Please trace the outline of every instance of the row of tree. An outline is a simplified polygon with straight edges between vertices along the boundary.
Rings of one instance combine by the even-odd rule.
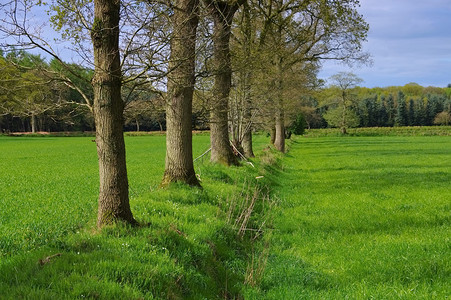
[[[33,132],[40,131],[56,132],[61,131],[94,131],[95,127],[92,112],[83,104],[83,100],[79,93],[61,82],[52,80],[52,72],[60,70],[61,66],[54,58],[49,64],[40,56],[23,51],[11,51],[4,57],[0,55],[0,80],[2,91],[0,103],[0,128],[1,132],[29,131]],[[349,94],[348,127],[375,127],[447,125],[451,123],[449,114],[451,110],[451,88],[423,87],[413,82],[400,87],[373,88],[353,87]],[[295,97],[291,101],[292,111],[287,116],[286,125],[289,131],[302,127],[317,128],[339,126],[339,97],[342,93],[336,81],[337,77],[355,76],[351,74],[341,73],[332,77],[332,86]],[[125,105],[124,114],[125,121],[124,128],[127,131],[166,131],[165,103],[163,97],[144,89],[133,93]],[[195,90],[191,126],[193,130],[209,130],[208,106],[199,93]],[[252,119],[253,130],[269,130],[265,125],[265,117],[261,114],[255,114]],[[239,119],[242,103],[231,98],[230,116]],[[236,142],[244,129],[238,126],[240,120],[232,120],[230,128]],[[91,78],[93,70],[83,68],[73,69],[78,71],[78,76]],[[92,95],[92,86],[88,84],[79,84],[86,95]],[[233,86],[232,93],[240,93],[239,89]],[[302,123],[298,122],[302,116]]]
[[[306,94],[317,85],[316,74],[322,59],[335,59],[345,61],[367,61],[368,55],[360,51],[368,30],[368,25],[357,11],[359,0],[310,0],[306,1],[290,0],[184,0],[162,1],[102,0],[54,0],[48,9],[53,28],[61,33],[61,38],[70,42],[75,53],[90,76],[80,76],[80,65],[65,64],[50,41],[38,31],[31,32],[30,28],[41,29],[39,25],[30,23],[30,15],[37,6],[45,5],[40,1],[12,0],[0,6],[5,17],[0,24],[0,29],[6,36],[2,45],[8,50],[12,46],[38,48],[53,57],[57,68],[48,70],[42,78],[48,78],[46,85],[62,84],[79,93],[81,101],[75,101],[93,113],[99,164],[100,181],[98,227],[119,220],[135,223],[129,204],[123,133],[124,113],[127,103],[134,103],[136,110],[141,111],[137,101],[144,101],[141,96],[162,99],[165,109],[167,151],[163,185],[176,181],[199,186],[193,167],[192,148],[193,98],[199,99],[207,109],[211,140],[211,162],[230,165],[238,163],[232,147],[242,150],[246,156],[252,156],[252,129],[256,121],[265,125],[272,134],[272,141],[278,150],[285,151],[286,121],[297,104],[292,100],[295,95]]]

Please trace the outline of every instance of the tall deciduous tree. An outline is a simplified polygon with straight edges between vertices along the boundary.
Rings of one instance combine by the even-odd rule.
[[[261,45],[268,50],[268,57],[274,66],[275,72],[279,78],[296,64],[317,63],[323,59],[332,59],[344,61],[368,61],[368,55],[361,52],[362,43],[367,37],[368,25],[356,9],[359,5],[359,0],[321,1],[299,1],[272,0],[268,1],[257,1],[257,5],[262,12],[262,24],[260,33]],[[281,97],[282,93],[278,92],[274,102],[275,137],[274,144],[278,150],[285,151],[285,104],[286,100]],[[274,90],[282,90],[286,84],[280,79],[273,81]]]
[[[99,191],[97,224],[99,227],[121,220],[131,223],[135,223],[129,204],[128,182],[123,131],[123,114],[124,104],[121,98],[121,88],[122,76],[119,49],[119,22],[120,0],[94,0],[94,21],[91,33],[92,42],[94,50],[94,59],[95,71],[92,81],[94,93],[94,112],[96,128],[96,140],[99,165],[100,187]]]
[[[166,32],[159,29],[167,23],[163,22],[152,24],[156,20],[161,18],[160,9],[162,5],[138,0],[131,5],[121,5],[121,0],[54,0],[50,6],[51,22],[55,29],[62,32],[62,38],[71,42],[74,51],[81,61],[93,65],[95,70],[92,80],[94,102],[83,95],[87,105],[93,110],[95,116],[97,149],[99,160],[100,187],[99,194],[98,226],[123,220],[131,223],[135,222],[129,206],[128,183],[125,159],[125,147],[123,135],[123,118],[124,102],[121,97],[122,84],[138,81],[142,85],[163,77],[164,72],[160,66],[164,64],[164,57],[166,45]],[[13,0],[10,4],[1,7],[6,13],[7,21],[0,20],[0,32],[16,36],[17,45],[21,47],[35,47],[63,62],[55,51],[39,30],[40,26],[28,26],[28,15],[35,5],[44,5],[44,1]],[[62,77],[62,81],[79,92],[84,93],[69,77]],[[163,39],[154,40],[156,30],[162,35]],[[119,42],[119,28],[122,29],[122,40]],[[64,63],[64,67],[70,71],[70,66]],[[119,60],[122,52],[123,62]]]
[[[341,72],[330,77],[335,87],[335,93],[332,97],[333,101],[337,106],[336,108],[331,110],[325,116],[328,123],[341,129],[342,134],[347,134],[347,128],[358,126],[358,118],[352,107],[352,105],[355,100],[351,92],[359,83],[363,82],[363,80],[352,73],[345,72]]]
[[[195,81],[195,62],[196,32],[198,24],[198,0],[177,0],[174,4],[174,12],[172,17],[173,25],[173,34],[171,42],[171,55],[168,69],[172,70],[168,75],[168,89],[166,115],[166,122],[167,126],[166,137],[166,156],[165,171],[162,184],[163,185],[178,181],[186,183],[190,185],[200,185],[196,177],[193,164],[192,149],[192,107],[193,93]]]
[[[210,0],[204,0],[214,23],[213,36],[214,51],[213,49],[214,80],[213,95],[211,100],[210,111],[211,152],[211,161],[217,163],[229,165],[237,164],[237,160],[230,146],[228,126],[228,120],[229,98],[231,87],[231,81],[232,75],[230,46],[231,28],[234,15],[243,0],[230,0],[226,1]]]
[[[35,55],[22,51],[12,51],[7,54],[6,61],[2,56],[0,83],[4,100],[4,109],[13,116],[29,118],[31,130],[34,134],[39,128],[38,123],[44,114],[56,109],[59,104],[55,85],[47,76],[46,68],[48,65],[40,55]]]
[[[231,98],[230,120],[232,129],[233,143],[235,147],[243,151],[244,157],[254,157],[252,139],[252,130],[255,120],[255,116],[257,112],[253,88],[255,86],[254,73],[256,68],[258,57],[254,54],[257,52],[255,48],[256,40],[255,28],[256,16],[255,12],[248,1],[244,1],[241,12],[237,17],[239,21],[234,32],[234,38],[231,45],[233,53],[232,62],[235,71],[232,79],[235,84],[234,92]]]

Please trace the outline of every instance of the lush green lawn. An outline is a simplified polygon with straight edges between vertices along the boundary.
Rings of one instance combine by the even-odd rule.
[[[400,298],[417,299],[443,299],[451,295],[451,137],[353,137],[297,138],[283,164],[284,169],[278,190],[281,200],[272,235],[272,245],[260,293],[250,294],[255,298],[282,299],[396,299]]]
[[[48,244],[50,236],[57,237],[95,220],[96,216],[98,184],[98,173],[96,147],[91,137],[55,137],[35,138],[20,137],[14,138],[0,137],[0,151],[2,158],[0,162],[0,193],[2,202],[0,236],[0,253],[4,255],[14,251],[32,249],[37,245]],[[126,137],[129,180],[132,206],[134,199],[157,187],[164,171],[165,141],[164,135],[150,137]],[[208,136],[195,136],[195,155],[200,154],[210,146]],[[15,234],[5,234],[15,232]]]
[[[90,137],[15,137],[0,137],[0,299],[53,299],[76,298],[127,299],[177,298],[184,297],[195,299],[202,297],[210,299],[226,295],[232,297],[241,293],[246,273],[248,248],[257,245],[248,239],[240,239],[230,216],[237,216],[227,205],[240,199],[240,195],[256,182],[257,170],[249,166],[228,168],[210,165],[206,156],[195,163],[195,167],[202,180],[203,190],[176,185],[164,190],[158,188],[164,170],[165,136],[137,136],[126,138],[127,155],[132,212],[141,225],[135,228],[119,225],[98,232],[95,227],[98,185],[98,171],[95,145]],[[195,135],[194,140],[194,157],[199,156],[209,148],[209,135]],[[266,137],[256,137],[256,150],[266,143]],[[55,254],[61,254],[42,266],[38,261]]]
[[[164,169],[164,136],[137,136],[126,138],[128,167],[132,210],[141,226],[133,228],[121,225],[109,227],[99,232],[95,229],[98,181],[95,144],[87,137],[57,138],[0,137],[0,298],[59,299],[69,298],[134,299],[171,298],[210,299],[243,296],[248,299],[399,299],[441,299],[451,295],[451,192],[451,137],[396,137],[349,137],[295,138],[280,165],[270,151],[260,151],[269,140],[264,136],[256,136],[255,141],[258,156],[254,168],[246,164],[241,167],[226,168],[209,164],[207,156],[194,164],[202,180],[203,191],[178,185],[163,190],[158,188]],[[239,233],[241,214],[248,210],[256,185],[260,192],[243,239]],[[209,136],[194,136],[194,157],[200,156],[209,146]],[[58,253],[50,262],[40,266],[39,260]],[[261,233],[259,229],[264,229],[263,239],[252,239]],[[268,214],[268,208],[275,203],[276,207]],[[270,187],[271,198],[264,192]]]

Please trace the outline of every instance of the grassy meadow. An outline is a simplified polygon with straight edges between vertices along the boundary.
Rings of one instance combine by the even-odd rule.
[[[288,154],[284,159],[278,191],[281,201],[273,224],[272,243],[265,274],[258,293],[253,293],[253,298],[280,299],[445,299],[451,296],[451,137],[410,137],[341,137],[299,138],[294,141]]]
[[[255,136],[256,157],[251,164],[228,168],[209,164],[207,156],[195,162],[195,168],[202,181],[203,189],[174,185],[167,189],[158,188],[164,170],[165,136],[126,136],[131,209],[141,226],[131,227],[119,224],[99,231],[95,229],[98,183],[96,149],[91,137],[0,137],[0,299],[72,299],[77,298],[112,299],[207,299],[230,298],[261,299],[444,299],[451,295],[451,195],[449,185],[451,181],[451,136],[295,137],[289,144],[289,152],[283,156],[265,148],[269,139],[263,135]],[[203,154],[209,147],[208,134],[194,135],[194,157]]]
[[[131,209],[141,225],[137,227],[119,225],[106,228],[100,232],[95,229],[98,183],[98,172],[95,144],[90,137],[0,137],[0,202],[0,299],[61,299],[88,298],[111,299],[190,299],[226,297],[238,297],[243,289],[248,267],[248,254],[258,250],[257,242],[239,233],[239,226],[244,222],[236,222],[245,206],[240,199],[254,199],[262,212],[265,208],[266,195],[270,177],[257,180],[260,171],[245,163],[242,167],[227,168],[209,164],[208,155],[196,161],[195,168],[202,181],[203,190],[176,185],[166,189],[159,189],[164,169],[165,137],[161,135],[126,137]],[[209,136],[200,134],[194,137],[194,156],[199,156],[209,148]],[[257,207],[251,216],[257,220],[246,220],[245,229],[259,222]],[[267,138],[261,136],[256,138],[256,149],[263,148]]]

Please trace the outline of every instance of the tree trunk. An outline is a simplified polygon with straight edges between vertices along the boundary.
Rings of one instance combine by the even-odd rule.
[[[168,76],[168,98],[166,110],[166,159],[164,176],[162,182],[163,187],[173,182],[183,182],[190,185],[201,186],[196,177],[193,164],[192,145],[192,103],[195,80],[195,58],[196,32],[198,24],[198,0],[180,0],[176,2],[173,17],[173,36],[171,42],[171,57],[169,65],[169,69],[173,70]]]
[[[279,100],[278,106],[279,105],[276,109],[275,126],[275,137],[274,144],[275,148],[281,152],[285,153],[285,131],[284,118],[284,114],[282,105]]]
[[[139,120],[137,117],[135,121],[136,121],[136,131],[139,132],[140,131],[140,127]]]
[[[282,62],[283,62],[282,58],[277,58],[277,64],[279,76],[278,80],[276,82],[276,86],[278,93],[275,105],[276,105],[275,110],[276,114],[275,115],[275,138],[274,145],[276,149],[283,153],[285,152],[285,128],[284,109],[284,105],[282,96],[283,90],[282,80],[283,72]],[[281,40],[281,30],[279,27],[278,36]]]
[[[254,153],[253,153],[252,134],[252,130],[250,129],[244,133],[242,144],[244,155],[249,158],[250,157],[255,157]]]
[[[125,154],[125,146],[123,132],[123,114],[124,104],[121,98],[121,74],[118,41],[119,43],[119,20],[120,0],[95,0],[94,22],[91,34],[94,50],[94,57],[95,69],[92,81],[94,96],[94,113],[96,129],[96,140],[99,165],[99,172],[100,186],[99,190],[97,227],[101,227],[107,224],[111,224],[121,220],[131,223],[135,223],[129,204],[128,183]]]
[[[37,125],[36,127],[37,123],[36,125],[36,116],[37,115],[33,114],[31,116],[31,129],[32,133],[36,133],[37,130],[36,129]]]
[[[275,122],[272,122],[270,130],[270,143],[274,145],[276,138],[276,133]]]
[[[210,116],[211,162],[220,163],[226,165],[237,165],[238,161],[233,152],[230,146],[228,127],[228,104],[231,85],[231,77],[232,75],[230,53],[230,46],[231,26],[234,15],[239,5],[230,5],[225,2],[219,1],[207,1],[207,4],[213,17],[214,23],[213,41],[214,45],[214,53],[213,57],[215,74],[214,80],[213,97],[211,104]]]
[[[251,113],[252,104],[250,83],[251,73],[250,71],[245,71],[246,73],[244,77],[245,78],[244,97],[243,109],[242,128],[243,126],[241,137],[241,145],[243,149],[245,157],[254,157],[252,139],[252,111]]]
[[[253,75],[252,70],[253,66],[251,63],[250,67],[244,70],[244,96],[243,121],[244,127],[242,139],[242,146],[244,153],[245,157],[254,157],[252,139],[252,113],[251,111],[252,107],[251,82]],[[250,64],[252,61],[251,49],[252,37],[252,29],[251,22],[250,9],[249,5],[246,1],[243,8],[244,10],[244,50],[246,59]]]
[[[342,114],[341,127],[341,131],[343,135],[345,135],[347,134],[346,125],[346,111],[347,109],[346,102],[344,94],[343,95],[343,107]]]

